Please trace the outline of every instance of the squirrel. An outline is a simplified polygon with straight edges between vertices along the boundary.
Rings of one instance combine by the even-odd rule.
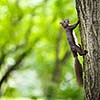
[[[72,52],[75,60],[75,63],[74,63],[76,78],[78,83],[81,87],[83,84],[83,79],[82,75],[83,77],[82,66],[78,59],[78,54],[77,54],[78,52],[80,56],[86,55],[87,54],[87,50],[84,50],[82,49],[80,43],[78,46],[75,42],[75,40],[73,35],[73,31],[77,26],[79,23],[79,19],[75,24],[71,25],[68,19],[66,20],[64,20],[61,22],[60,23],[65,30],[66,32],[68,41]]]

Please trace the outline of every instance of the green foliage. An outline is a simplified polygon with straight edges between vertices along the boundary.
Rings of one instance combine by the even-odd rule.
[[[70,53],[70,50],[69,45],[66,39],[66,35],[59,23],[64,19],[69,18],[72,24],[73,23],[77,21],[77,14],[75,10],[75,4],[74,0],[35,0],[37,1],[31,0],[1,0],[0,3],[0,81],[10,67],[12,67],[13,68],[10,73],[5,80],[1,88],[0,95],[7,98],[11,97],[15,98],[18,97],[39,98],[52,98],[52,100],[59,100],[57,99],[66,100],[83,100],[84,95],[82,89],[78,87],[75,78],[74,70],[73,65],[73,59]],[[4,100],[12,100],[10,99],[1,99]],[[79,33],[77,29],[75,31]],[[41,100],[46,100],[44,99],[38,99]],[[78,36],[79,38],[79,34],[76,34]],[[63,57],[67,54],[65,58]]]

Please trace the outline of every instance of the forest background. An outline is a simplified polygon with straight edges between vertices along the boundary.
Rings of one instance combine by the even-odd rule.
[[[70,23],[74,23],[78,20],[77,18],[77,14],[75,6],[75,1],[73,0],[18,0],[0,0],[0,92],[1,100],[15,100],[13,99],[20,100],[36,100],[42,100],[54,98],[51,100],[84,100],[84,93],[83,89],[78,86],[76,81],[73,63],[73,59],[68,42],[66,38],[66,34],[59,23],[64,19],[68,19],[72,22]],[[79,30],[77,27],[75,30],[76,35],[78,39],[79,43],[81,43],[80,39]],[[82,58],[80,58],[81,64],[82,62]]]

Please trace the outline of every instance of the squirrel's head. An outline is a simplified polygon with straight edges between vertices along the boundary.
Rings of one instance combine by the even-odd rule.
[[[65,20],[59,23],[64,27],[62,28],[68,28],[66,27],[70,25],[68,24],[70,24],[68,19],[66,20]]]

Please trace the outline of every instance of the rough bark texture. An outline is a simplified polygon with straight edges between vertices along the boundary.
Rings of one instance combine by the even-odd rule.
[[[80,30],[82,41],[82,43],[84,47],[88,52],[88,53],[84,58],[84,85],[86,100],[100,100],[100,0],[76,0],[76,6],[78,14],[78,16],[80,20]]]

